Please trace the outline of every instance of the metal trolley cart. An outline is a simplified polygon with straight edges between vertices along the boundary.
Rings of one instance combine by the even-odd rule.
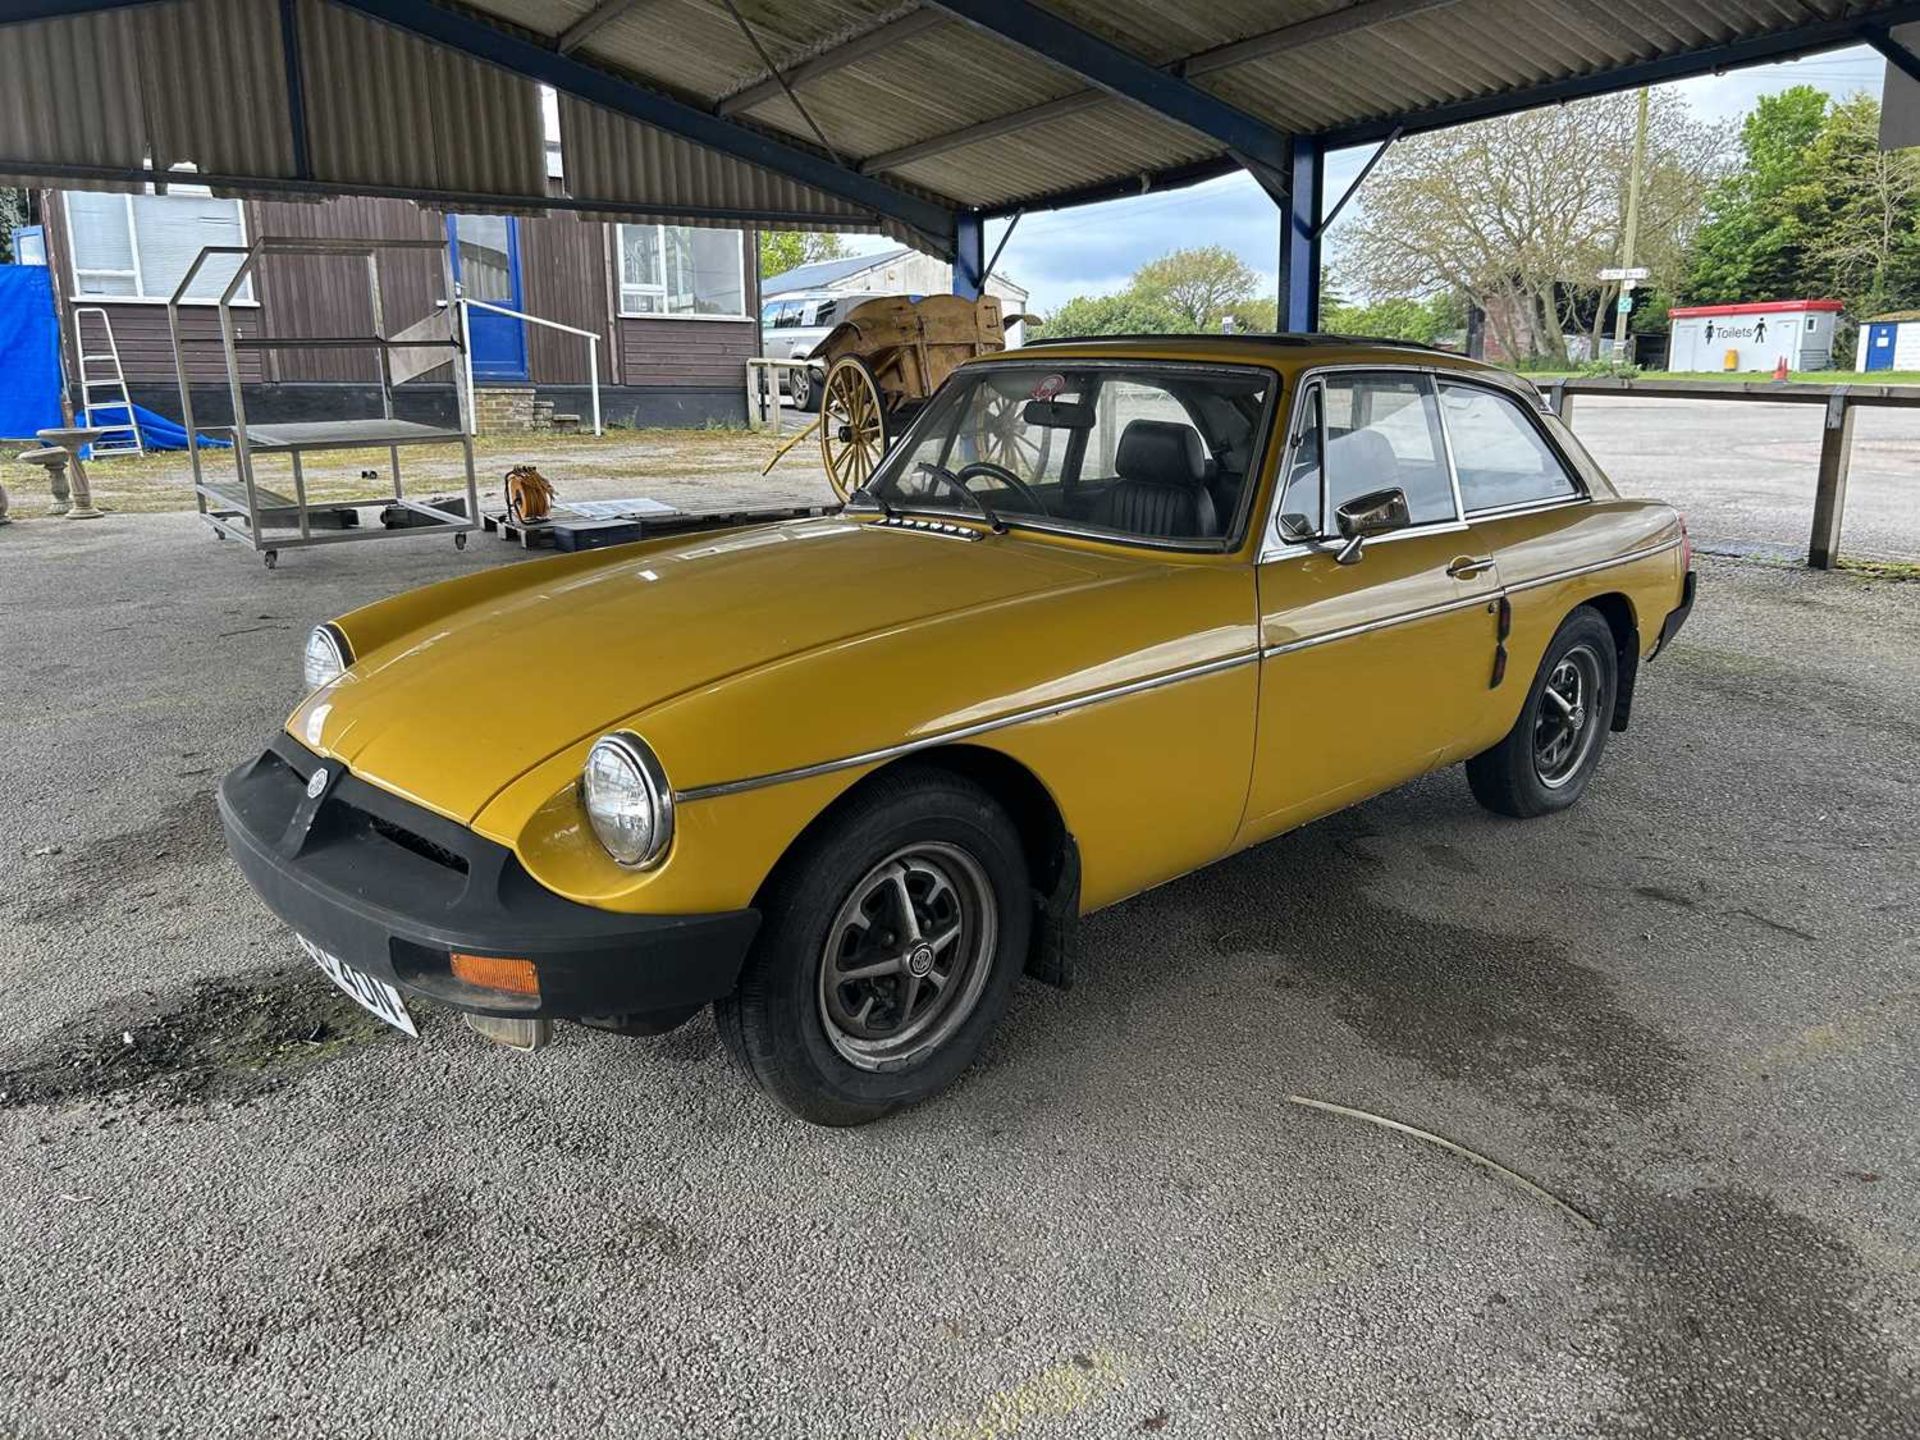
[[[453,312],[457,293],[446,243],[428,240],[261,237],[250,245],[203,247],[168,301],[168,317],[199,513],[224,537],[245,540],[273,569],[281,549],[449,532],[460,549],[481,521],[465,390],[459,382],[465,347]],[[377,352],[382,414],[376,418],[282,423],[249,422],[243,396],[240,352],[257,350],[371,350]],[[233,302],[264,258],[364,259],[371,307],[371,334],[328,336],[240,335]],[[233,417],[231,426],[207,426],[210,433],[231,434],[238,489],[211,482],[204,472],[184,352],[190,344],[219,344],[224,356]],[[390,335],[384,326],[379,273],[381,251],[438,251],[447,304],[420,321]],[[305,452],[385,447],[391,463],[391,495],[308,504],[302,458]],[[406,496],[400,458],[402,447],[457,444],[464,455],[465,515]],[[460,422],[451,429],[394,418],[394,386],[451,361]],[[182,335],[181,303],[204,264],[218,255],[240,258],[218,301],[219,338]],[[254,457],[282,453],[290,458],[294,496],[281,496],[256,483]],[[342,513],[378,506],[410,511],[407,524],[362,526]]]

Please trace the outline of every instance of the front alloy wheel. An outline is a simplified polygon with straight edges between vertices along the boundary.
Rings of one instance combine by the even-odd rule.
[[[991,968],[997,926],[990,886],[978,861],[957,847],[937,842],[903,849],[876,866],[855,887],[832,921],[820,969],[819,996],[823,1023],[832,1046],[853,1065],[873,1071],[908,1062],[938,1047],[971,1014]]]
[[[929,764],[907,764],[872,777],[847,797],[783,862],[760,896],[761,927],[735,993],[714,1007],[720,1034],[735,1062],[778,1102],[807,1120],[828,1125],[862,1124],[944,1090],[974,1061],[1007,1005],[1024,966],[1034,912],[1032,883],[1021,838],[995,799],[969,779]]]

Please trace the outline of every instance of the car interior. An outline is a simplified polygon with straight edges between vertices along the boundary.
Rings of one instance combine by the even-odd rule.
[[[983,504],[998,517],[1047,520],[1149,540],[1225,542],[1240,533],[1249,475],[1254,474],[1275,381],[1266,371],[1177,370],[1140,366],[1065,371],[997,366],[951,382],[868,490],[890,505],[976,511]]]

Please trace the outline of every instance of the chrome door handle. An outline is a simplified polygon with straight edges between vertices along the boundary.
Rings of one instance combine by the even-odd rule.
[[[1453,560],[1447,568],[1447,573],[1451,578],[1460,579],[1472,578],[1494,567],[1495,561],[1493,557],[1480,557],[1462,556]]]

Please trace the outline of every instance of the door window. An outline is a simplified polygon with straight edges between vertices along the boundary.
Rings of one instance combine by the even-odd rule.
[[[1576,496],[1579,492],[1570,474],[1516,399],[1480,386],[1442,381],[1438,388],[1464,504],[1469,513]]]
[[[1302,408],[1302,420],[1282,491],[1277,525],[1280,539],[1286,542],[1301,542],[1318,536],[1323,532],[1321,451],[1324,428],[1322,394],[1316,384],[1309,390]]]
[[[512,307],[515,299],[509,218],[497,215],[459,215],[453,220],[458,252],[459,277],[464,295],[475,300]]]
[[[1324,420],[1327,515],[1322,517],[1323,531],[1331,531],[1331,513],[1350,500],[1379,489],[1398,488],[1405,493],[1413,526],[1458,519],[1449,466],[1432,386],[1426,376],[1378,372],[1328,375],[1322,382]]]

